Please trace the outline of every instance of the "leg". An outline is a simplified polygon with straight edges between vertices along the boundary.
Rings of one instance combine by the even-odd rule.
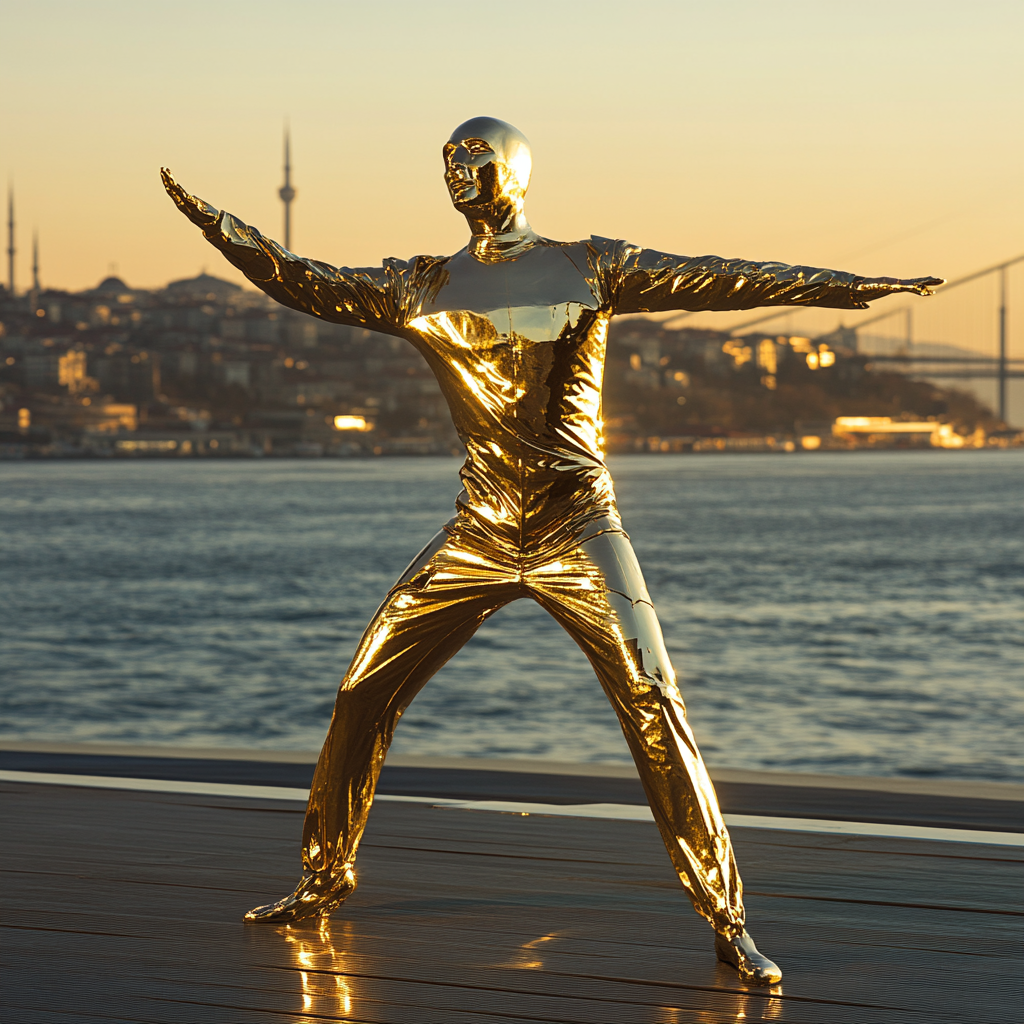
[[[328,733],[316,768],[305,818],[302,849],[304,876],[296,890],[282,901],[249,911],[245,919],[281,922],[330,914],[355,888],[353,865],[381,769],[398,719],[419,690],[469,639],[488,615],[521,594],[515,574],[460,548],[442,531],[403,574],[369,624],[340,688]]]
[[[657,823],[677,873],[695,908],[715,927],[717,953],[738,968],[745,980],[771,984],[782,976],[777,967],[759,954],[745,931],[742,887],[730,840],[713,785],[686,720],[685,709],[650,596],[628,538],[621,532],[608,530],[583,541],[574,553],[528,574],[529,592],[562,624],[587,655],[618,716]]]

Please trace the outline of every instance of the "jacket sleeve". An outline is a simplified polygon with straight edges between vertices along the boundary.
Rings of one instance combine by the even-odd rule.
[[[215,222],[202,229],[205,237],[255,285],[281,304],[330,322],[359,326],[387,333],[400,333],[410,319],[415,317],[424,296],[436,286],[443,260],[421,256],[409,261],[387,259],[381,267],[350,269],[303,258],[295,255],[229,213],[220,212]]]
[[[607,296],[615,314],[677,310],[694,311],[726,311],[778,305],[814,306],[847,309],[867,308],[867,302],[891,293],[896,280],[864,278],[850,273],[811,267],[708,256],[684,257],[642,248],[625,242],[594,239]]]

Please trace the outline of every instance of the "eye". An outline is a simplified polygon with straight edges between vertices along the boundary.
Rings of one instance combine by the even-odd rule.
[[[475,155],[494,152],[492,148],[485,140],[475,138],[464,140],[463,144],[470,154]]]

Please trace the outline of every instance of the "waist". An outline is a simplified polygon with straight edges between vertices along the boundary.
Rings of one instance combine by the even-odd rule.
[[[497,541],[519,547],[552,543],[558,537],[574,537],[590,522],[603,516],[617,516],[613,483],[609,472],[602,462],[592,459],[567,459],[562,456],[514,459],[495,456],[480,458],[470,454],[460,472],[463,489],[456,502],[461,518]]]

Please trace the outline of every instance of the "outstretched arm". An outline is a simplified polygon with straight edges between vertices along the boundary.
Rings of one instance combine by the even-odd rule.
[[[764,263],[710,256],[687,258],[645,249],[617,242],[611,257],[609,281],[615,313],[627,313],[678,310],[738,310],[777,305],[815,306],[848,309],[866,308],[868,302],[893,293],[906,292],[929,295],[934,287],[943,283],[942,279],[929,277],[916,279],[868,278],[844,272],[770,262]]]
[[[175,180],[167,169],[160,169],[165,189],[184,215],[202,230],[205,237],[254,284],[283,305],[332,322],[364,327],[388,333],[399,333],[409,319],[416,316],[423,297],[434,287],[441,270],[440,262],[423,256],[407,262],[388,259],[381,268],[347,269],[298,257],[227,212],[218,210],[201,199],[186,192]]]

